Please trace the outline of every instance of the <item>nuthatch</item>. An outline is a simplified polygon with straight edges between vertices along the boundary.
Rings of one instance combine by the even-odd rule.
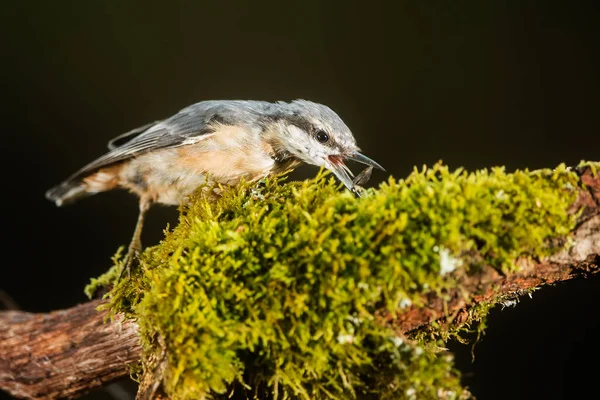
[[[274,173],[292,169],[302,162],[327,168],[333,172],[347,188],[357,193],[352,173],[343,161],[349,159],[384,170],[381,166],[361,153],[350,130],[337,114],[327,106],[304,100],[272,103],[260,101],[236,101],[205,101],[189,106],[167,119],[149,124],[120,135],[108,143],[109,152],[85,166],[62,183],[46,192],[46,197],[60,206],[89,195],[118,188],[125,188],[139,196],[139,217],[125,262],[127,271],[141,251],[141,233],[145,215],[153,203],[177,205],[186,199],[195,189],[204,184],[234,185],[242,179],[255,181]],[[371,168],[360,179],[368,178]]]

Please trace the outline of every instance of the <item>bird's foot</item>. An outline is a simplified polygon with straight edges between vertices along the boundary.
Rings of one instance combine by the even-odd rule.
[[[135,267],[139,266],[140,262],[141,252],[136,249],[129,249],[129,250],[123,262],[121,271],[117,282],[121,281],[126,276],[127,278],[131,278],[132,271]]]

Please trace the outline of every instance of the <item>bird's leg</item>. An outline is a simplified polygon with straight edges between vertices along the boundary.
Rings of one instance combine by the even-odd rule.
[[[146,214],[150,207],[151,203],[148,199],[141,198],[139,204],[139,211],[138,218],[132,239],[129,245],[127,254],[124,261],[123,268],[119,277],[122,278],[125,272],[130,276],[132,267],[135,262],[138,262],[142,251],[141,235]]]

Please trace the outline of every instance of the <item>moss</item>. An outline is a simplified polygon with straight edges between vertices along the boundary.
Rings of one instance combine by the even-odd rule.
[[[284,183],[282,178],[268,179],[258,186],[245,185],[225,191],[219,201],[210,203],[197,194],[182,211],[179,224],[160,244],[145,251],[139,273],[117,285],[109,294],[111,308],[138,319],[147,354],[158,353],[155,338],[161,337],[167,350],[168,364],[163,383],[168,394],[176,400],[228,396],[232,390],[276,398],[457,398],[466,395],[449,353],[435,351],[437,339],[409,341],[377,322],[378,310],[397,311],[407,304],[422,305],[425,294],[456,286],[452,271],[458,269],[466,273],[484,262],[508,274],[518,268],[513,261],[520,256],[539,257],[558,250],[550,245],[569,233],[575,221],[566,211],[575,199],[575,189],[579,184],[577,175],[561,165],[553,170],[505,172],[501,167],[469,173],[439,165],[414,171],[406,180],[389,179],[377,189],[368,189],[362,199],[355,198],[325,173],[307,182]],[[110,277],[100,278],[107,283],[119,267],[117,262]]]
[[[112,260],[114,266],[106,273],[97,278],[92,278],[90,283],[85,287],[84,292],[88,298],[92,298],[97,292],[113,283],[119,276],[120,268],[116,267],[123,254],[124,248],[123,246],[118,249],[117,253],[113,256]]]
[[[598,171],[600,168],[600,162],[591,162],[583,160],[579,163],[578,168],[581,168],[579,169],[589,168],[591,172],[594,177],[596,176]]]

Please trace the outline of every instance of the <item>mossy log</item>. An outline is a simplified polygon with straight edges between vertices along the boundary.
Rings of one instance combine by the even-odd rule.
[[[119,283],[104,300],[97,300],[62,311],[42,315],[13,311],[0,313],[0,388],[19,398],[71,398],[132,372],[129,364],[143,362],[139,398],[153,398],[159,385],[173,398],[196,398],[226,396],[234,391],[292,398],[418,398],[433,393],[439,398],[468,397],[447,354],[439,351],[439,342],[469,329],[495,304],[516,298],[540,286],[600,273],[600,176],[596,175],[597,164],[585,164],[571,170],[562,168],[505,175],[501,170],[477,174],[451,173],[439,166],[413,174],[411,178],[368,193],[372,200],[356,200],[344,194],[321,210],[319,203],[330,201],[312,194],[315,189],[331,197],[337,187],[320,176],[315,183],[291,184],[268,183],[259,192],[252,188],[225,199],[219,208],[197,199],[182,215],[181,225],[158,246],[146,252],[137,278]],[[296,225],[285,225],[297,241],[302,234],[298,227],[313,224],[315,215],[331,224],[357,212],[385,222],[403,220],[402,212],[410,213],[402,228],[383,234],[389,224],[374,224],[365,241],[379,240],[378,252],[387,252],[389,246],[402,245],[403,257],[417,253],[416,261],[400,260],[399,266],[408,269],[411,276],[383,276],[391,286],[371,292],[367,288],[383,284],[371,275],[378,266],[352,269],[353,259],[333,271],[325,267],[328,246],[333,239],[336,251],[342,251],[336,233],[321,238],[316,258],[296,258],[303,269],[291,277],[268,253],[260,263],[271,265],[240,281],[237,267],[226,270],[223,266],[236,260],[223,258],[223,254],[251,258],[235,246],[252,224],[252,219],[235,220],[248,206],[253,214],[262,213],[259,223],[267,232],[271,220],[263,216],[277,211],[275,204],[287,201],[282,196],[273,199],[269,210],[251,208],[269,201],[270,192],[281,195],[282,186],[308,216]],[[273,293],[268,309],[255,320],[230,305],[251,301],[252,307],[261,306],[265,293],[253,297],[248,284],[264,283]],[[324,279],[310,280],[311,299],[298,287],[305,274],[318,274],[308,267],[317,261],[322,262],[323,277],[351,287],[332,292]],[[284,355],[266,332],[239,332],[266,318],[271,326],[289,328],[278,337],[287,342]],[[462,219],[456,228],[433,232],[448,221],[439,211],[423,214],[419,207],[429,207],[473,217],[474,227],[463,227],[470,220]],[[226,315],[222,329],[205,322],[216,311]],[[205,245],[219,250],[209,259],[193,251]],[[212,298],[221,288],[233,296],[230,304]],[[212,283],[197,281],[199,265],[213,265],[199,276],[211,275]],[[111,283],[119,270],[118,265],[94,285]],[[402,203],[375,198],[382,193],[389,197],[403,192]],[[285,306],[278,315],[268,313],[279,306],[277,294],[283,292]],[[210,243],[198,243],[200,235],[224,234]],[[327,319],[306,309],[306,305],[331,314]],[[305,330],[304,314],[320,326]],[[248,335],[243,344],[228,339],[231,332],[233,337]],[[320,337],[293,342],[307,332]],[[385,242],[392,237],[409,238],[411,242]],[[296,374],[309,371],[312,375],[296,382]],[[330,207],[337,212],[329,217],[319,213]],[[394,248],[388,261],[396,262],[399,250]],[[413,378],[428,374],[419,387]],[[307,360],[323,365],[297,366]],[[206,296],[207,303],[198,303],[199,292]],[[213,368],[197,362],[221,362]],[[199,217],[213,225],[196,225]],[[427,253],[414,249],[428,243]],[[390,217],[378,214],[383,210],[393,211]],[[491,210],[482,209],[484,202],[490,202]],[[416,205],[414,209],[404,205],[412,200]],[[480,208],[470,213],[471,202]],[[372,201],[372,208],[360,208]],[[283,249],[272,243],[273,251]],[[352,272],[340,275],[339,269]]]

